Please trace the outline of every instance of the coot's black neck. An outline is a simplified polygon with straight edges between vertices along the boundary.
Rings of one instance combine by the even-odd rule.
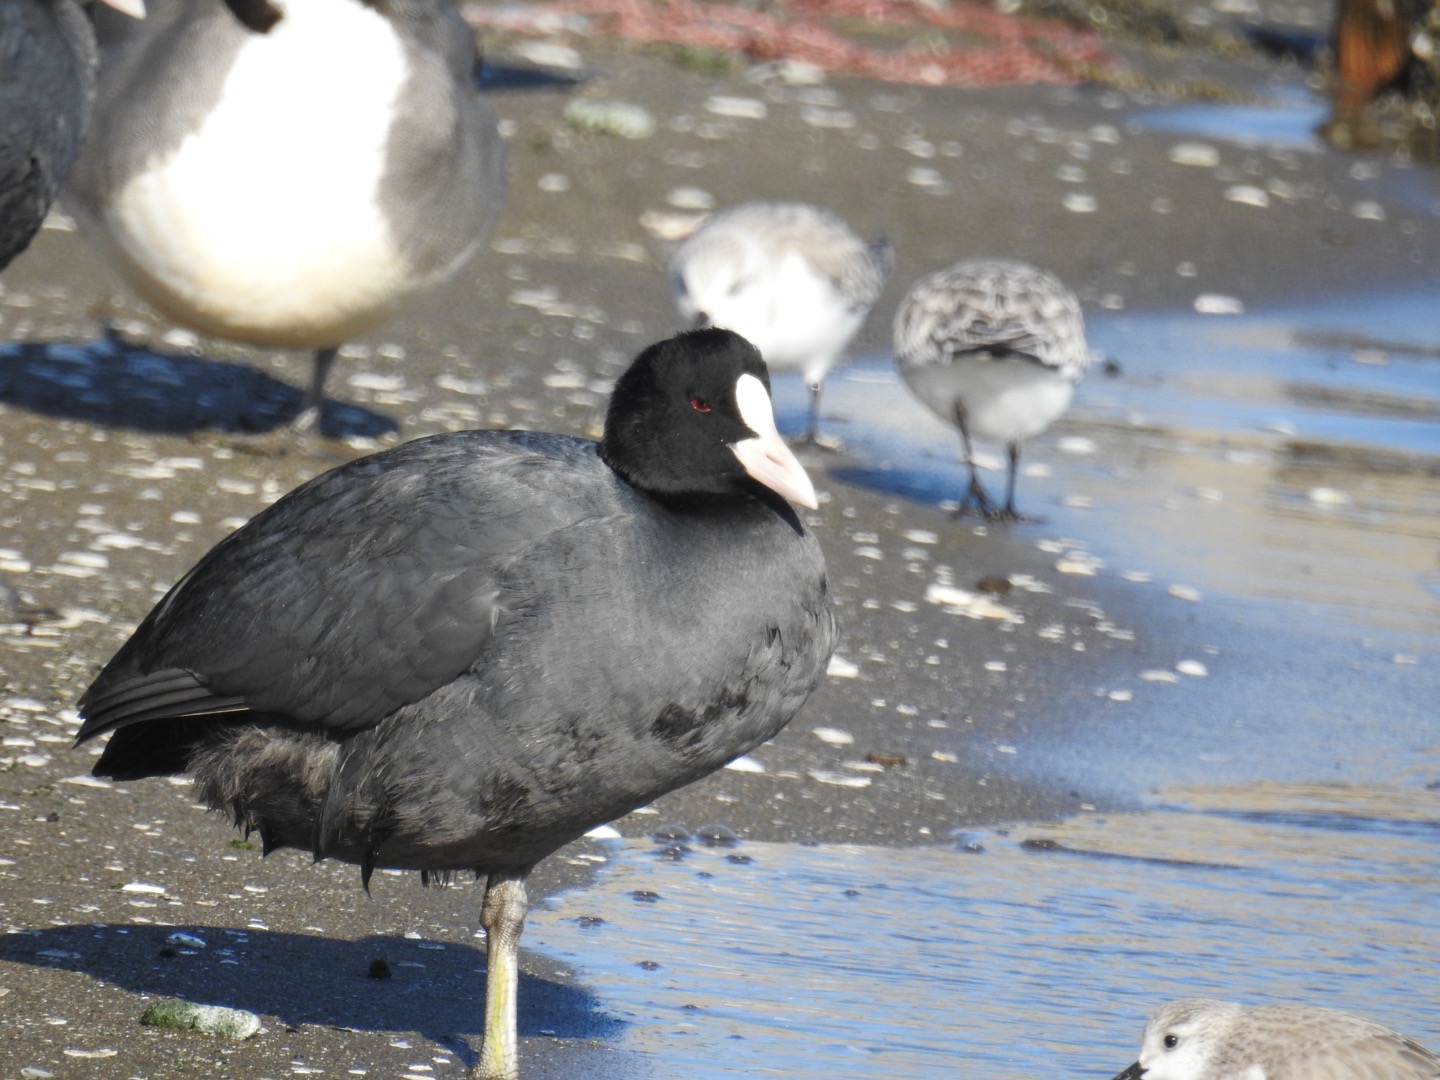
[[[615,470],[618,476],[631,487],[648,499],[658,503],[674,513],[691,517],[722,516],[742,512],[748,507],[762,507],[777,516],[798,536],[804,536],[805,528],[793,506],[784,498],[769,488],[747,477],[737,480],[729,490],[716,492],[675,491],[671,492],[648,489],[632,482],[621,470]]]

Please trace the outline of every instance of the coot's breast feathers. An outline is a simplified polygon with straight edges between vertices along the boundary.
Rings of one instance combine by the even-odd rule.
[[[586,500],[569,488],[578,482],[606,483],[607,469],[547,469],[556,456],[595,459],[594,443],[548,436],[538,441],[523,433],[470,432],[422,440],[334,469],[295,490],[216,547],[166,595],[81,699],[81,740],[140,721],[242,712],[270,712],[344,733],[370,727],[402,706],[419,701],[466,671],[483,651],[505,604],[499,589],[505,566],[549,533],[584,518]]]

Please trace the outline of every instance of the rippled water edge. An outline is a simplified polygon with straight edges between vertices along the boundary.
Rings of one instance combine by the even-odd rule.
[[[950,847],[896,850],[851,846],[802,847],[755,843],[691,850],[679,860],[646,843],[617,844],[595,887],[559,896],[534,913],[526,942],[573,965],[578,978],[602,990],[607,1009],[630,1024],[621,1043],[644,1056],[655,1075],[718,1077],[742,1075],[1031,1078],[1037,1075],[1110,1077],[1132,1058],[1144,1018],[1157,1003],[1177,995],[1204,994],[1254,1002],[1310,1000],[1373,1015],[1430,1043],[1440,1042],[1440,991],[1431,975],[1440,886],[1440,793],[1422,786],[1258,785],[1170,790],[1151,811],[968,833]]]

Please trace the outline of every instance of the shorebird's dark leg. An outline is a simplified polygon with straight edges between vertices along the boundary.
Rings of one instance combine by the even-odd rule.
[[[820,399],[823,386],[823,382],[817,382],[813,384],[807,384],[810,397],[808,418],[806,430],[799,441],[802,445],[821,445],[818,430],[820,411]]]
[[[301,410],[291,422],[291,429],[302,434],[319,434],[324,400],[324,387],[330,371],[338,354],[338,347],[318,349],[314,355],[312,369],[312,378]]]
[[[964,516],[973,504],[981,516],[987,520],[994,520],[998,512],[980,480],[977,466],[974,459],[972,442],[964,409],[957,403],[954,410],[955,419],[961,435],[964,457],[969,475],[969,485],[966,494],[954,516],[959,519]]]
[[[1014,521],[1024,520],[1015,507],[1015,496],[1020,450],[1020,445],[1018,441],[1009,444],[1007,448],[1008,461],[1006,502],[1002,512],[996,516],[1003,520]]]

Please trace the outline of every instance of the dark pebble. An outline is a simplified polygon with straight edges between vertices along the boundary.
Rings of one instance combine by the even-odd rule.
[[[1062,844],[1054,840],[1046,838],[1028,838],[1021,841],[1020,846],[1023,850],[1046,851],[1062,851],[1067,849]]]

